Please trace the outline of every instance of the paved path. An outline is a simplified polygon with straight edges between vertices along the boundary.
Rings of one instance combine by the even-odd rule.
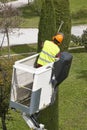
[[[17,1],[12,1],[7,3],[7,5],[10,5],[14,8],[18,8],[24,6],[28,4],[28,0],[15,0]],[[32,2],[34,0],[29,0],[29,2]],[[0,4],[4,5],[3,4],[3,3],[0,2]]]
[[[30,44],[37,43],[38,39],[38,29],[36,28],[30,28],[24,29],[26,28],[23,28],[19,29],[15,29],[14,28],[13,33],[10,34],[10,45],[14,45],[25,44]],[[84,31],[87,27],[87,25],[81,25],[79,26],[73,26],[71,32],[73,34],[77,36],[81,36],[83,32],[83,29]],[[3,37],[3,33],[0,33],[0,45],[1,45]],[[7,41],[6,36],[4,40],[3,46],[7,46]]]
[[[83,29],[84,31],[87,27],[87,25],[79,25],[77,26],[73,26],[71,30],[71,33],[77,36],[81,36],[83,32]]]
[[[38,39],[38,29],[36,28],[30,28],[28,29],[23,28],[19,29],[13,29],[13,33],[10,33],[10,45],[14,45],[25,44],[30,44],[37,43]],[[0,35],[0,45],[1,45],[4,34],[2,32]],[[6,35],[3,43],[3,46],[7,46],[7,40]]]

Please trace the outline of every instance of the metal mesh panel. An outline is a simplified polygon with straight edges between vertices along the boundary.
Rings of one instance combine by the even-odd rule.
[[[25,72],[21,70],[16,69],[15,73],[14,74],[14,78],[16,90],[17,95],[16,99],[17,97],[17,101],[15,101],[25,105],[29,106],[30,101],[31,97],[31,94],[33,82],[33,74],[26,72]]]

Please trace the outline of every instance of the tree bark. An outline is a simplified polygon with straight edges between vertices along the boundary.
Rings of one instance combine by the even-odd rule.
[[[10,59],[10,48],[9,35],[7,27],[6,30],[5,28],[7,40],[8,46],[8,59]]]

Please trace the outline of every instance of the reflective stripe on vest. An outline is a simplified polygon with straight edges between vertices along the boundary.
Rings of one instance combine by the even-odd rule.
[[[42,51],[42,52],[52,58],[54,58],[56,57],[43,50]]]
[[[39,59],[47,63],[51,63],[49,61],[45,60],[45,59],[40,57]]]

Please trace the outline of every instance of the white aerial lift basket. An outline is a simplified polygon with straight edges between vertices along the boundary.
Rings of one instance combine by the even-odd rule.
[[[13,108],[18,109],[23,112],[30,115],[35,113],[40,110],[45,108],[50,105],[51,101],[52,93],[52,83],[50,82],[51,78],[52,69],[53,63],[51,63],[45,66],[39,68],[35,68],[34,65],[36,59],[38,55],[39,54],[34,54],[36,55],[31,56],[15,62],[15,64],[13,66],[12,84],[11,92],[10,107]]]
[[[56,98],[57,89],[59,84],[65,79],[67,78],[70,68],[72,60],[72,55],[67,52],[62,52],[61,55],[60,59],[57,59],[54,63],[50,63],[47,65],[39,68],[35,68],[34,65],[35,62],[37,57],[38,57],[38,54],[31,56],[15,62],[15,63],[13,66],[12,85],[11,90],[10,107],[13,108],[17,109],[22,112],[23,116],[24,119],[29,126],[29,127],[34,129],[37,130],[45,130],[43,124],[39,124],[37,120],[36,119],[35,115],[38,114],[39,111],[46,108],[47,107],[51,104],[53,104]]]

